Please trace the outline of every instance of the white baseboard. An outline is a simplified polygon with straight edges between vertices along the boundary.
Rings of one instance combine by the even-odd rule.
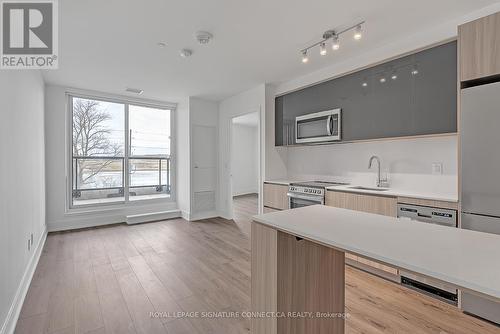
[[[247,189],[235,191],[233,193],[233,197],[238,196],[253,194],[258,194],[258,188],[256,189]]]
[[[181,217],[181,211],[179,210],[169,210],[171,211],[167,211],[151,213],[144,214],[132,215],[126,217],[126,223],[130,225],[134,224],[145,223],[149,222],[175,218]]]
[[[189,221],[190,221],[191,217],[191,216],[190,212],[185,211],[181,211],[181,217],[186,220]]]
[[[216,211],[208,211],[210,212],[205,212],[197,213],[190,215],[190,217],[189,221],[195,221],[199,220],[212,218],[217,217],[219,217],[219,213]]]
[[[61,221],[49,222],[47,223],[48,227],[48,232],[52,232],[63,231],[101,226],[125,222],[123,216],[124,215],[118,215],[111,217],[107,217],[105,221],[98,221],[97,219],[91,220],[85,221],[87,220],[77,221]]]
[[[47,228],[45,228],[39,240],[34,253],[29,262],[22,277],[21,281],[16,292],[15,296],[4,323],[0,330],[0,334],[13,334],[26,296],[35,271],[37,266],[46,240],[47,234]]]

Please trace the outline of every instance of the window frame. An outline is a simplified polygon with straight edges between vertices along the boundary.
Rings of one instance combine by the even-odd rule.
[[[177,108],[177,104],[144,99],[137,99],[116,95],[111,95],[70,89],[65,92],[67,117],[66,127],[66,212],[88,211],[94,209],[115,209],[160,203],[162,204],[175,202],[177,193],[176,184],[176,177],[177,173],[176,162],[176,154],[175,119]],[[106,102],[122,104],[124,107],[124,152],[123,162],[124,166],[123,174],[123,181],[124,195],[122,200],[104,203],[74,205],[72,196],[73,190],[73,180],[74,176],[73,169],[73,98],[80,98]],[[128,132],[129,118],[129,105],[161,109],[166,110],[170,110],[170,197],[157,198],[136,200],[130,201],[129,197],[130,173],[128,173],[130,154],[128,146],[130,140]]]

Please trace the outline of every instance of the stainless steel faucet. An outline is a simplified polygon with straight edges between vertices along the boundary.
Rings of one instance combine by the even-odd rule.
[[[387,178],[382,179],[381,176],[381,164],[380,159],[379,157],[374,155],[375,156],[371,156],[369,160],[369,164],[368,168],[371,169],[372,167],[373,161],[376,160],[377,162],[377,187],[385,187],[388,185],[388,181]]]

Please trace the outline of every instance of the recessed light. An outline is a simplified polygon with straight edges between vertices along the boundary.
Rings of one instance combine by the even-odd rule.
[[[158,47],[162,48],[166,47],[167,44],[163,42],[158,42],[157,45]]]
[[[183,58],[187,58],[191,56],[192,55],[192,51],[189,49],[182,49],[180,52],[180,56]]]
[[[144,92],[143,91],[142,89],[132,88],[129,87],[127,88],[126,89],[127,92],[136,94],[140,95]]]

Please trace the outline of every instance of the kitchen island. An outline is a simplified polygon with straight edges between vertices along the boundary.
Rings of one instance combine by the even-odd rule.
[[[256,216],[252,224],[252,311],[256,312],[252,320],[252,333],[344,333],[344,252],[350,252],[392,266],[453,284],[459,288],[495,300],[500,300],[500,266],[496,265],[500,251],[500,236],[428,224],[415,224],[390,217],[316,205]]]

